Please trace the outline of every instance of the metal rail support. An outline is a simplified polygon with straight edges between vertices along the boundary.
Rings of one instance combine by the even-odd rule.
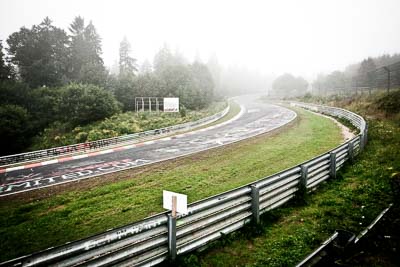
[[[364,146],[367,144],[368,140],[368,123],[365,127],[364,132]]]
[[[334,179],[336,179],[336,154],[335,152],[331,152],[330,155],[330,177]]]
[[[306,165],[301,165],[301,176],[299,186],[300,186],[299,191],[302,195],[305,195],[307,191],[307,187],[308,173],[308,166]]]
[[[174,261],[176,258],[177,253],[176,244],[176,217],[174,217],[170,214],[169,216],[168,214],[168,246],[169,256],[172,261]]]
[[[362,151],[364,150],[365,140],[365,130],[360,136],[360,150]]]
[[[252,215],[254,223],[259,224],[260,220],[260,216],[259,199],[259,189],[257,186],[253,185],[251,185],[251,201]]]
[[[353,141],[349,141],[348,146],[348,152],[350,161],[353,162],[354,160],[354,145]]]

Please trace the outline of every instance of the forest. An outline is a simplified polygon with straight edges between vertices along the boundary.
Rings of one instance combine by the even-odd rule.
[[[182,110],[199,110],[209,106],[213,102],[214,88],[214,81],[207,65],[199,61],[189,62],[178,52],[172,52],[166,43],[156,54],[152,65],[147,60],[139,67],[133,53],[131,43],[125,37],[120,43],[118,69],[114,74],[105,67],[102,57],[102,40],[92,22],[87,23],[82,17],[76,16],[66,31],[55,26],[47,16],[41,23],[30,28],[22,27],[7,38],[5,47],[0,39],[0,146],[0,155],[23,152],[47,129],[56,128],[68,132],[78,127],[110,117],[116,114],[135,110],[135,97],[166,97],[170,96],[179,97]]]

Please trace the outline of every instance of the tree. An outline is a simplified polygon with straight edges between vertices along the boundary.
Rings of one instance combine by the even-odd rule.
[[[106,91],[102,88],[94,85],[76,84],[71,84],[60,88],[60,98],[59,102],[60,120],[64,122],[69,122],[72,126],[81,125],[103,119],[112,115],[120,111],[120,107],[119,104],[110,92]]]
[[[152,66],[148,59],[146,59],[142,64],[140,67],[140,73],[143,74],[148,74],[152,72]]]
[[[29,115],[26,109],[16,105],[1,105],[0,108],[0,154],[3,155],[11,154],[19,152],[28,144],[30,135],[29,132],[30,127],[29,125],[30,121],[29,119]]]
[[[216,54],[214,54],[208,59],[207,66],[208,68],[213,78],[213,79],[215,86],[215,91],[217,91],[217,92],[221,90],[221,74],[222,70],[217,58]]]
[[[119,67],[119,75],[122,76],[133,76],[138,71],[136,61],[136,59],[130,56],[131,50],[131,46],[129,42],[125,36],[124,38],[120,43],[119,56],[120,54]]]
[[[14,80],[14,71],[12,67],[7,61],[4,53],[3,52],[2,40],[0,40],[0,81]]]
[[[276,78],[272,85],[272,95],[274,95],[280,97],[292,97],[299,96],[305,94],[308,86],[308,82],[303,78],[301,77],[297,77],[297,78],[290,74],[286,73]]]
[[[136,87],[135,80],[133,76],[119,76],[118,83],[117,81],[117,86],[114,93],[115,94],[115,98],[123,105],[123,110],[126,111],[134,111],[135,109],[135,96],[139,96],[136,92]],[[143,96],[147,96],[149,95],[145,95]]]
[[[153,63],[154,70],[157,74],[165,70],[170,67],[178,66],[187,65],[187,61],[180,51],[177,48],[174,53],[172,52],[167,44],[164,44],[164,45],[156,54],[154,58]]]
[[[193,78],[192,90],[195,91],[196,98],[195,101],[197,108],[203,108],[212,102],[213,98],[214,82],[211,74],[207,66],[202,63],[196,62],[191,65],[191,70]]]
[[[71,44],[70,51],[71,53],[69,67],[70,65],[70,77],[72,81],[100,85],[105,85],[107,78],[107,74],[101,54],[102,54],[101,43],[101,39],[96,30],[92,22],[85,26],[84,18],[77,16],[71,24],[69,29],[71,33]]]
[[[0,104],[5,104],[23,106],[21,107],[27,108],[29,107],[32,101],[32,100],[29,95],[30,90],[29,87],[25,84],[17,81],[9,80],[2,80],[4,81],[0,81]]]
[[[32,88],[40,86],[57,86],[67,83],[67,71],[68,49],[67,47],[69,42],[68,37],[64,30],[58,28],[52,25],[50,18],[46,17],[41,24],[35,25],[30,29],[23,27],[17,32],[11,34],[7,40],[9,53],[11,62],[17,66],[19,74],[23,81],[27,83]]]
[[[86,53],[84,35],[85,26],[84,19],[78,15],[71,24],[69,28],[71,41],[70,50],[71,55],[70,58],[70,76],[73,81],[77,81],[80,80],[80,71],[85,61]]]
[[[336,92],[341,89],[345,89],[344,88],[346,84],[346,78],[344,73],[339,71],[334,71],[325,78],[325,85],[329,91]]]
[[[153,64],[154,70],[157,72],[161,72],[167,69],[168,67],[173,65],[173,55],[170,49],[167,44],[163,44],[165,45],[158,51],[154,57]]]
[[[376,74],[375,75],[376,66],[373,59],[372,58],[368,58],[364,60],[363,60],[358,70],[358,78],[357,83],[358,81],[358,86],[369,87],[373,87],[375,86]]]
[[[36,88],[30,91],[28,95],[29,99],[30,99],[29,104],[25,106],[31,114],[32,122],[32,128],[37,132],[41,131],[52,123],[59,119],[61,116],[60,114],[63,114],[62,116],[68,116],[68,114],[64,114],[65,111],[60,109],[61,93],[60,89],[58,88],[40,87],[42,88]]]

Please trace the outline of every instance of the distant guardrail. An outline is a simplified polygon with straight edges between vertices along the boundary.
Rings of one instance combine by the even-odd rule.
[[[347,161],[351,160],[361,152],[367,140],[367,124],[361,116],[343,109],[302,103],[291,103],[293,105],[329,115],[346,119],[359,129],[360,133],[352,139],[328,152],[293,167],[238,188],[199,201],[188,205],[188,215],[181,215],[176,218],[172,217],[170,212],[165,212],[152,216],[140,221],[87,238],[25,256],[0,264],[0,266],[35,266],[40,265],[57,266],[151,266],[185,253],[195,250],[217,239],[242,227],[251,221],[258,223],[260,219],[260,215],[284,204],[297,195],[303,195],[314,190],[323,182],[329,178],[336,179],[336,173]]]
[[[35,161],[52,158],[60,156],[78,153],[83,153],[87,151],[91,151],[126,143],[139,142],[143,141],[155,136],[160,136],[173,133],[175,132],[189,130],[207,124],[211,123],[223,117],[229,112],[230,106],[228,105],[224,110],[213,115],[193,122],[189,122],[158,129],[151,130],[142,132],[110,138],[94,141],[58,147],[13,155],[9,155],[0,157],[0,166],[8,166],[8,165]]]

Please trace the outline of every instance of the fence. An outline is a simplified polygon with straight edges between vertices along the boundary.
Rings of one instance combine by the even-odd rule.
[[[138,142],[146,140],[155,136],[160,136],[179,131],[185,131],[211,123],[225,116],[229,111],[230,107],[228,105],[224,110],[213,115],[193,122],[189,122],[181,124],[153,130],[105,139],[89,142],[59,147],[12,155],[0,157],[0,166],[2,166],[24,162],[28,162],[51,158],[60,156],[89,151],[97,150],[101,148],[109,147],[119,145],[130,142]]]
[[[256,224],[260,219],[260,215],[285,203],[297,195],[305,194],[316,189],[321,183],[329,178],[335,178],[337,170],[341,168],[347,160],[352,160],[363,148],[367,139],[367,125],[363,118],[351,112],[337,108],[299,103],[291,103],[297,106],[318,112],[346,119],[359,129],[360,133],[351,140],[324,154],[291,168],[230,191],[204,199],[189,205],[187,215],[181,215],[176,218],[172,217],[170,212],[165,212],[126,226],[104,232],[98,235],[39,252],[0,264],[0,266],[32,266],[36,265],[61,266],[151,266],[169,259],[174,259],[178,255],[186,253],[204,246],[210,242],[236,230],[253,220]]]

